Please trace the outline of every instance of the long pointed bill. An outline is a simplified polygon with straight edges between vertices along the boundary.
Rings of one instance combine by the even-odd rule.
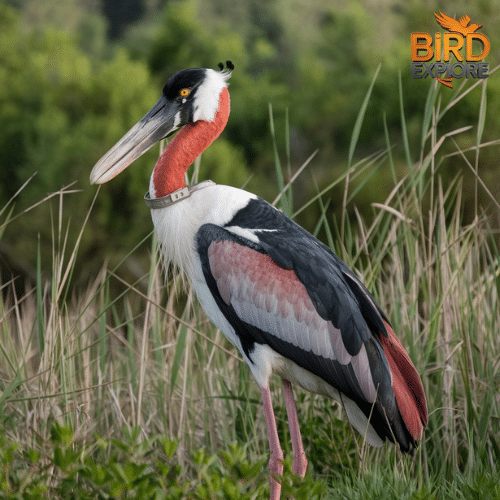
[[[91,184],[101,184],[111,180],[156,143],[176,130],[180,124],[178,103],[167,100],[163,95],[150,111],[119,140],[96,164],[91,172],[90,179]]]

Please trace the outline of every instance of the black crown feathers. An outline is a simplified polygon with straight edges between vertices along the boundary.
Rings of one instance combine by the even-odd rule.
[[[232,62],[228,60],[226,62],[226,68],[229,72],[230,71],[234,70],[234,66]],[[224,70],[224,63],[219,61],[218,66],[221,72],[222,71]]]

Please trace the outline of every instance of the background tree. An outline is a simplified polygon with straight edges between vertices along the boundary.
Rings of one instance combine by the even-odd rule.
[[[386,147],[385,121],[391,144],[401,143],[401,116],[398,81],[401,76],[410,149],[420,145],[423,115],[429,83],[410,78],[409,39],[410,31],[439,31],[431,13],[440,6],[425,7],[419,2],[364,2],[357,5],[299,0],[256,0],[214,1],[186,0],[117,2],[72,0],[63,4],[30,0],[0,3],[0,202],[4,204],[35,171],[37,175],[17,199],[18,207],[27,207],[48,193],[74,182],[81,193],[64,199],[73,224],[78,227],[95,191],[87,183],[92,164],[154,104],[166,79],[177,70],[192,66],[215,67],[219,61],[229,59],[237,66],[231,79],[232,113],[225,133],[202,155],[200,177],[239,186],[249,181],[248,188],[269,199],[275,194],[274,157],[269,124],[269,103],[272,107],[279,153],[293,173],[315,149],[320,149],[311,166],[315,179],[305,174],[297,181],[295,202],[297,207],[317,189],[325,186],[345,171],[351,135],[362,100],[379,64],[382,64],[360,134],[356,155],[367,155]],[[81,247],[87,265],[77,275],[96,271],[106,256],[117,262],[131,241],[140,241],[149,231],[149,214],[141,202],[158,149],[154,148],[114,182],[101,189]],[[23,268],[29,274],[39,233],[43,249],[51,247],[50,205],[35,210],[15,231],[9,228],[1,248],[9,265]],[[472,92],[442,120],[443,126],[457,128],[476,120],[481,92]],[[384,197],[379,188],[391,174],[386,162],[357,196],[357,208],[368,217],[371,203]],[[482,22],[488,35],[500,27],[491,1],[472,6],[461,1],[453,7]],[[497,171],[498,145],[482,152],[481,174],[492,192],[500,192]],[[487,81],[488,109],[499,107],[500,81],[495,75]],[[482,142],[495,139],[500,117],[487,113]],[[446,182],[457,174],[454,156],[438,165]],[[341,188],[330,193],[329,218],[339,210],[343,194]],[[475,143],[477,131],[473,129],[456,138],[462,148]],[[398,178],[406,173],[405,160],[395,152],[394,167]],[[298,219],[311,229],[320,214],[319,210]],[[443,108],[453,94],[447,89],[438,89]],[[472,205],[475,193],[473,189],[465,192],[466,206]],[[490,69],[499,57],[493,38]],[[443,145],[443,152],[455,152],[451,140]],[[461,172],[472,186],[472,173]],[[138,269],[147,270],[146,256]],[[290,147],[290,158],[286,158],[287,140]],[[356,190],[361,178],[350,184]]]

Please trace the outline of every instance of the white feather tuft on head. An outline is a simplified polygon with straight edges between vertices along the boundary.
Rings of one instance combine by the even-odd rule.
[[[207,69],[205,78],[201,84],[197,89],[194,98],[194,106],[193,121],[203,120],[208,121],[213,121],[219,106],[219,99],[222,89],[227,87],[227,81],[231,75],[231,71],[216,71],[211,69]]]

